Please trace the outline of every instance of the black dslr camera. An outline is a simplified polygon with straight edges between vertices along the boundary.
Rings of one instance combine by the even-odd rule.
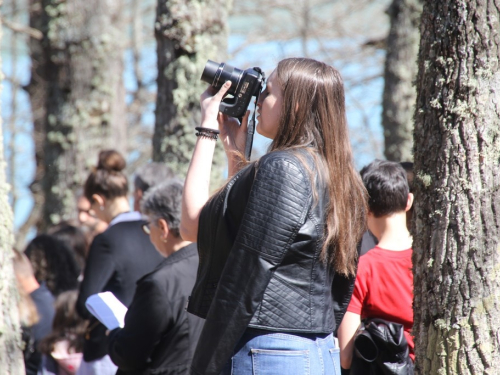
[[[227,93],[234,97],[224,99],[220,106],[220,112],[232,117],[241,119],[245,113],[253,96],[257,97],[262,90],[262,87],[265,82],[264,75],[260,68],[248,69],[244,71],[233,67],[224,63],[219,64],[208,59],[202,74],[201,80],[208,83],[218,90],[220,89],[225,82],[229,80],[232,84]]]
[[[215,88],[219,90],[226,81],[231,81],[231,86],[227,93],[232,97],[227,97],[220,103],[219,111],[231,117],[239,118],[240,122],[245,113],[253,96],[255,99],[256,104],[265,82],[265,76],[261,69],[255,66],[253,69],[242,70],[233,67],[224,63],[219,64],[208,59],[202,74],[201,80],[208,83]],[[245,149],[245,156],[249,161],[252,146],[255,123],[255,110],[253,116],[248,123],[248,132],[247,143]]]

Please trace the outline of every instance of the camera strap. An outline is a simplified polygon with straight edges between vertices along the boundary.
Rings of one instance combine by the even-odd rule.
[[[254,108],[253,113],[247,124],[247,137],[245,147],[245,156],[246,160],[250,161],[253,144],[253,140],[255,131],[255,127],[256,113],[257,105],[262,89],[263,84],[265,81],[265,73],[258,67],[253,67],[254,70],[261,74],[261,83],[256,95]]]

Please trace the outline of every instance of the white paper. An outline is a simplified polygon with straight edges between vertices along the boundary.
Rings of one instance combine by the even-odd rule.
[[[87,298],[86,305],[87,309],[103,324],[110,330],[124,326],[124,318],[128,308],[120,302],[111,292],[104,292],[102,293],[95,294]]]

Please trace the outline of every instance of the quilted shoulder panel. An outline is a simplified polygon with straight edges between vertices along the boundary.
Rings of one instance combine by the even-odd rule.
[[[262,257],[272,263],[279,263],[285,253],[290,246],[304,221],[311,203],[311,188],[309,178],[300,161],[290,152],[281,152],[271,154],[260,161],[247,205],[243,221],[235,245],[249,251],[255,251]]]

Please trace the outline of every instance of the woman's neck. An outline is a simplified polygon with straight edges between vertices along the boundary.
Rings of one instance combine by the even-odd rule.
[[[130,210],[130,206],[127,197],[118,197],[114,199],[107,202],[109,202],[106,210],[106,221],[108,224],[117,216],[123,213],[131,211]]]

